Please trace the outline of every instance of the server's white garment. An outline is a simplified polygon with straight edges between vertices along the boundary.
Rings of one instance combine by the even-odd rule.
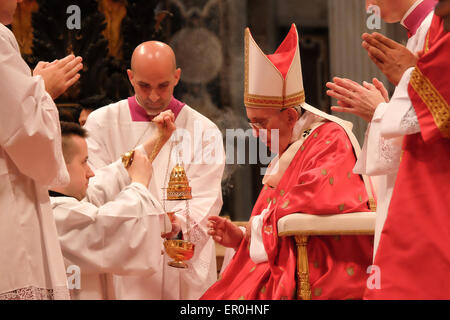
[[[66,263],[66,267],[75,266],[79,268],[81,279],[79,285],[76,278],[69,282],[72,299],[114,299],[112,279],[112,274],[150,276],[156,272],[162,260],[161,250],[163,249],[161,235],[163,229],[171,227],[170,221],[146,187],[139,183],[131,183],[128,174],[119,160],[112,164],[96,171],[96,176],[91,178],[87,192],[86,198],[80,201],[72,197],[51,197],[52,206],[62,250]]]
[[[177,161],[176,157],[170,157],[171,152],[176,150],[180,153],[192,191],[193,199],[188,202],[190,212],[189,221],[189,239],[195,243],[195,255],[188,263],[188,269],[177,269],[166,265],[169,259],[166,254],[156,274],[149,277],[137,276],[116,276],[114,280],[116,297],[120,299],[198,299],[208,287],[216,281],[217,275],[214,241],[207,235],[207,216],[218,215],[222,205],[221,180],[224,167],[224,155],[222,137],[216,125],[186,104],[178,115],[175,122],[177,129],[171,138],[183,140],[183,143],[176,143],[171,140],[165,144],[153,163],[153,176],[149,186],[150,193],[162,207],[163,203],[163,187],[167,187],[171,171]],[[89,133],[88,139],[89,159],[92,165],[97,168],[112,162],[126,152],[147,140],[156,130],[156,124],[149,122],[132,121],[127,100],[123,100],[95,111],[88,117],[85,127]],[[183,209],[176,214],[181,221],[184,239],[188,239],[185,209],[185,201],[172,202],[166,201],[166,209]],[[212,154],[213,161],[206,161]]]
[[[17,43],[11,31],[0,23],[0,75],[2,82],[0,89],[0,242],[0,299],[69,299],[66,283],[66,272],[47,191],[47,185],[59,185],[68,183],[69,178],[62,154],[60,128],[57,109],[53,101],[46,91],[44,81],[39,77],[32,77],[30,69],[21,57]]]
[[[374,243],[374,257],[377,249],[382,229],[387,216],[389,206],[400,162],[401,147],[404,135],[414,133],[419,131],[418,121],[408,95],[408,85],[412,69],[408,69],[403,75],[389,103],[381,103],[376,109],[373,118],[366,131],[364,143],[361,154],[354,168],[355,173],[371,175],[377,191],[377,212]],[[431,11],[421,24],[416,33],[408,40],[407,47],[411,52],[415,53],[422,50],[428,30],[430,26],[434,11]]]

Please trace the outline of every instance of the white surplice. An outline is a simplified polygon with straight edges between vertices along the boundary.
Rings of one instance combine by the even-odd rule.
[[[185,105],[178,115],[175,122],[177,129],[170,141],[165,144],[153,163],[153,176],[149,185],[150,192],[159,206],[163,206],[163,187],[167,187],[171,171],[178,161],[182,159],[192,192],[193,199],[188,201],[189,211],[188,227],[186,221],[186,201],[166,201],[164,206],[172,211],[180,210],[176,214],[181,223],[184,239],[190,239],[195,245],[195,252],[193,258],[189,260],[187,269],[177,269],[167,265],[170,258],[165,254],[156,273],[151,276],[114,276],[115,294],[117,299],[198,299],[206,289],[216,281],[217,273],[214,241],[207,234],[207,216],[219,214],[222,206],[221,180],[224,168],[225,158],[223,147],[222,136],[216,125],[198,112]],[[89,160],[94,168],[99,168],[112,162],[128,151],[147,140],[156,130],[156,124],[145,121],[132,121],[127,100],[123,100],[99,109],[89,115],[85,127],[88,131]],[[179,153],[180,157],[171,156],[175,151]],[[186,234],[189,227],[189,235]],[[173,139],[178,139],[176,143]]]
[[[31,71],[21,56],[15,37],[9,29],[0,23],[0,74],[2,81],[0,88],[0,245],[0,299],[69,299],[66,281],[66,272],[46,186],[51,184],[55,186],[68,183],[69,178],[62,154],[60,126],[57,109],[53,101],[46,91],[44,82],[40,76],[32,77]]]
[[[391,198],[400,162],[401,148],[404,135],[413,133],[419,130],[417,118],[408,95],[408,85],[412,69],[410,68],[403,75],[389,103],[381,103],[376,109],[372,120],[369,124],[365,136],[364,143],[361,154],[354,168],[355,173],[370,175],[377,191],[377,210],[374,243],[374,258],[376,252],[383,227],[386,219]],[[407,47],[411,52],[415,53],[422,50],[424,45],[427,33],[430,26],[434,11],[431,11],[423,21],[417,31],[407,42]]]
[[[96,176],[91,178],[87,192],[86,198],[80,201],[72,197],[51,197],[51,201],[62,250],[68,270],[70,266],[78,266],[81,281],[77,285],[77,279],[68,282],[72,299],[115,299],[112,280],[112,274],[150,276],[155,273],[161,263],[162,257],[161,233],[164,228],[172,228],[167,216],[145,186],[139,183],[132,183],[120,160],[112,164],[96,171]]]

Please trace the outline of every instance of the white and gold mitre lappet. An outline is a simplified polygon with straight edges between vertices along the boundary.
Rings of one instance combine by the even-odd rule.
[[[248,28],[245,31],[245,83],[244,102],[246,107],[287,108],[302,105],[305,101],[301,65],[298,34],[295,24],[292,24],[289,33],[274,54],[268,55],[264,54],[254,40]]]

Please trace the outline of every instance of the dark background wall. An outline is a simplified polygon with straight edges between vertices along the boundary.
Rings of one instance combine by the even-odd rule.
[[[344,75],[359,81],[377,76],[388,84],[368,59],[360,44],[360,34],[367,31],[364,22],[367,18],[363,0],[159,0],[87,0],[83,1],[63,0],[24,0],[19,6],[12,27],[27,63],[33,68],[39,60],[51,61],[72,52],[83,57],[85,66],[80,82],[56,101],[61,111],[79,113],[80,103],[88,103],[96,107],[127,97],[133,93],[126,77],[132,51],[141,42],[154,39],[170,43],[177,56],[177,63],[182,69],[182,79],[175,91],[175,96],[213,120],[225,134],[225,129],[240,128],[247,129],[243,99],[244,59],[244,29],[249,26],[256,41],[267,54],[273,52],[288,32],[291,23],[296,23],[299,33],[304,83],[307,103],[328,112],[332,103],[325,93],[325,83],[334,75]],[[260,189],[262,177],[259,165],[227,165],[223,182],[224,206],[221,214],[230,216],[234,220],[247,220]],[[66,8],[74,4],[79,6],[81,13],[81,29],[69,30],[66,25],[69,15]],[[400,28],[383,25],[381,31],[398,40],[404,39],[404,33]],[[350,118],[355,124],[356,133],[361,141],[366,125],[358,119]],[[345,66],[345,62],[350,62],[351,66]]]

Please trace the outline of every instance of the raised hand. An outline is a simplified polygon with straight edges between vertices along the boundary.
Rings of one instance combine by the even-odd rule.
[[[238,227],[229,220],[225,218],[217,216],[209,216],[207,225],[209,229],[208,230],[208,235],[211,235],[215,241],[225,247],[233,248],[236,250],[239,248],[240,244],[244,237],[244,235],[240,228]]]
[[[167,110],[162,112],[151,121],[157,124],[158,129],[158,133],[165,143],[170,137],[175,130],[176,129],[175,122],[174,124],[175,118],[174,114],[171,110]]]
[[[373,81],[373,86],[380,92],[385,100],[385,102],[389,102],[389,95],[387,89],[385,88],[383,83],[376,78],[373,78],[372,83]]]
[[[326,85],[329,89],[326,94],[338,100],[338,106],[332,106],[331,110],[339,112],[342,112],[354,114],[369,122],[370,122],[377,106],[381,103],[386,101],[384,96],[375,85],[364,82],[364,86],[362,86],[352,80],[335,77],[332,82],[328,82]],[[380,85],[376,82],[378,86]]]
[[[152,120],[157,126],[157,134],[152,135],[143,145],[149,157],[150,163],[154,160],[164,145],[169,139],[176,128],[174,121],[175,121],[175,116],[171,110],[167,110],[162,112]]]
[[[44,81],[46,90],[54,100],[55,99],[65,92],[69,87],[76,83],[80,77],[79,71],[83,69],[82,58],[80,57],[76,57],[71,54],[60,60],[56,60],[51,63],[47,62],[39,62],[33,72],[33,76],[40,75]]]
[[[129,175],[131,179],[131,182],[135,182],[140,183],[146,187],[147,187],[151,178],[152,174],[152,167],[151,163],[147,157],[140,150],[135,150],[134,153],[133,160],[131,164],[127,169]]]
[[[404,46],[390,39],[379,33],[376,32],[372,34],[365,33],[361,36],[363,40],[362,45],[367,51],[369,57],[386,76],[391,83],[397,86],[402,76],[407,69],[415,66],[418,59],[419,58]]]

